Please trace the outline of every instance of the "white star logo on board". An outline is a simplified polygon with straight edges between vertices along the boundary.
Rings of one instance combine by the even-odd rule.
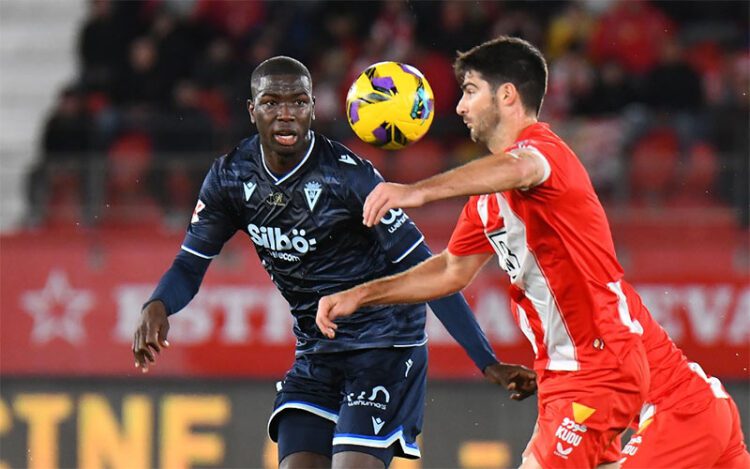
[[[21,305],[34,320],[31,338],[32,343],[43,344],[49,342],[56,337],[63,339],[72,344],[80,344],[85,338],[85,331],[82,320],[83,316],[88,313],[94,304],[93,295],[89,290],[76,290],[72,288],[64,271],[60,270],[52,270],[47,277],[46,283],[41,290],[26,291],[21,297],[20,301]]]
[[[312,212],[316,204],[322,191],[322,186],[319,182],[315,181],[310,181],[305,184],[304,189],[304,193],[309,207]]]

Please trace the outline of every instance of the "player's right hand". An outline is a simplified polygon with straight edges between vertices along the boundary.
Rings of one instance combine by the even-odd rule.
[[[502,386],[507,390],[511,392],[511,399],[520,401],[534,394],[537,390],[536,373],[532,370],[520,365],[507,364],[503,363],[497,363],[492,365],[487,366],[483,371],[486,378],[491,381]]]
[[[155,363],[156,357],[162,349],[170,346],[167,340],[167,335],[169,328],[169,324],[165,307],[161,301],[156,300],[148,304],[141,312],[141,322],[135,332],[132,350],[134,355],[136,368],[140,368],[143,373],[147,373],[150,365]]]
[[[379,184],[370,192],[365,201],[363,207],[363,224],[369,227],[376,225],[391,209],[420,207],[426,202],[422,191],[412,185],[408,185],[384,182]]]

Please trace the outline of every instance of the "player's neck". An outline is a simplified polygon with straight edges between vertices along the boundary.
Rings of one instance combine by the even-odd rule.
[[[283,155],[270,151],[265,150],[263,155],[266,166],[275,176],[282,176],[284,175],[296,167],[304,157],[305,153],[290,155]]]
[[[312,144],[312,140],[309,140],[303,150],[299,152],[290,154],[281,154],[269,149],[261,142],[261,151],[263,159],[267,169],[272,172],[275,176],[280,177],[288,173],[298,166],[309,152]]]
[[[496,154],[502,153],[505,149],[514,144],[523,130],[532,125],[538,122],[537,118],[529,116],[525,114],[520,114],[502,119],[487,146],[491,153]]]

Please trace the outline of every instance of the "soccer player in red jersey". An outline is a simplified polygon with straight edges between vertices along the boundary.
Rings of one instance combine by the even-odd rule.
[[[335,318],[347,315],[361,305],[422,301],[457,291],[468,284],[494,251],[511,279],[513,298],[521,305],[519,323],[534,347],[539,396],[539,430],[521,467],[592,467],[613,461],[607,459],[607,449],[643,406],[649,386],[649,371],[639,325],[632,321],[628,310],[628,294],[622,289],[623,270],[617,260],[606,216],[583,166],[572,150],[537,117],[546,91],[547,62],[534,46],[518,38],[500,37],[458,55],[454,68],[464,93],[456,108],[471,132],[472,139],[485,144],[493,154],[412,185],[380,184],[371,192],[364,206],[363,222],[370,227],[393,207],[413,207],[448,197],[472,195],[460,217],[447,250],[401,274],[370,282],[320,300],[316,324],[328,337],[335,337]],[[523,381],[509,385],[524,386]]]
[[[717,379],[707,375],[697,363],[690,362],[651,315],[631,285],[623,281],[622,286],[628,300],[628,309],[634,322],[643,329],[642,340],[646,351],[651,377],[651,383],[646,402],[631,426],[635,431],[622,451],[619,436],[612,444],[604,457],[605,461],[619,461],[622,467],[628,469],[645,468],[649,469],[666,468],[708,468],[741,469],[750,468],[750,457],[745,444],[738,411],[735,403]],[[526,303],[526,308],[513,301],[510,307],[517,322],[522,316],[518,314],[523,310],[527,312],[534,307]],[[528,446],[523,456],[527,457],[530,453]],[[538,433],[536,429],[532,442]]]
[[[628,294],[630,315],[643,329],[642,340],[646,350],[651,376],[651,385],[646,402],[638,420],[638,428],[622,451],[622,468],[665,468],[684,467],[740,469],[750,468],[750,455],[745,444],[739,414],[735,403],[717,379],[706,375],[698,364],[689,362],[685,356],[656,321],[629,284],[623,282],[623,290]]]

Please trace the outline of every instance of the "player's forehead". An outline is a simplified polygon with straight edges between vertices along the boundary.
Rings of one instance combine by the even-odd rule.
[[[468,87],[473,87],[479,89],[483,87],[488,87],[489,83],[485,80],[480,72],[476,70],[468,69],[464,74],[461,86],[462,89],[466,89]]]
[[[256,96],[260,97],[264,95],[287,96],[296,96],[302,94],[312,96],[312,84],[310,79],[304,75],[284,74],[282,75],[266,75],[259,78],[256,85]]]

